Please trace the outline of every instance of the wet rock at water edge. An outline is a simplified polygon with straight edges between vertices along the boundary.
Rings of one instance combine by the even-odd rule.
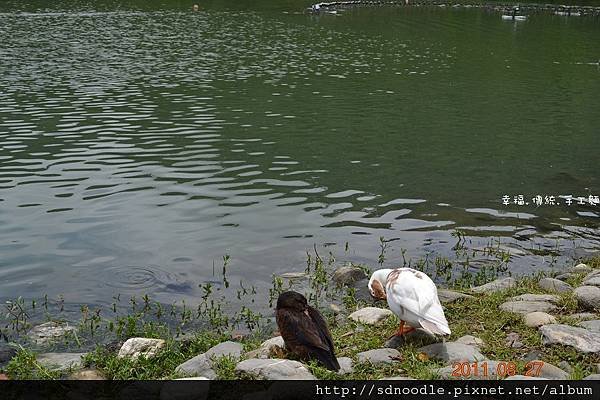
[[[68,334],[76,330],[76,328],[66,323],[60,322],[50,321],[34,327],[29,331],[27,335],[29,339],[38,345],[47,345],[64,337]]]
[[[75,369],[81,367],[82,363],[82,357],[86,355],[86,353],[44,353],[37,356],[36,359],[39,364],[51,370],[56,370],[61,371],[71,369]]]
[[[543,289],[547,291],[559,292],[560,293],[569,292],[573,290],[572,286],[567,283],[557,279],[551,278],[543,278],[538,282],[538,286]]]
[[[369,325],[376,325],[380,323],[384,320],[393,315],[393,314],[390,310],[373,307],[366,307],[356,311],[349,315],[349,318],[354,321]]]
[[[480,286],[471,288],[471,291],[478,293],[488,293],[495,292],[503,290],[514,287],[517,283],[515,279],[511,277],[504,278],[500,278],[493,281]]]
[[[379,349],[375,349],[362,352],[357,354],[358,362],[361,363],[369,363],[373,365],[388,364],[399,361],[401,354],[397,350],[389,348],[383,348]]]
[[[280,359],[249,359],[241,362],[236,365],[235,370],[236,374],[247,374],[258,378],[270,380],[312,380],[316,379],[303,364],[297,361]]]
[[[119,359],[127,357],[135,359],[141,356],[148,358],[155,356],[166,344],[165,340],[159,339],[145,338],[137,337],[128,339],[121,347],[118,354]]]
[[[582,308],[590,310],[600,310],[600,287],[592,286],[580,286],[574,290],[574,295],[577,300],[578,304]]]
[[[367,276],[364,270],[358,267],[354,266],[342,266],[335,270],[332,277],[333,281],[340,285],[349,285],[367,278]]]

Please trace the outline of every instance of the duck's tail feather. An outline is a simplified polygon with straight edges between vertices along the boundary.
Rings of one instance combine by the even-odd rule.
[[[423,320],[419,320],[420,323],[423,328],[433,334],[444,335],[450,335],[451,333],[450,329],[447,323],[446,324],[431,322],[433,321]]]
[[[315,352],[315,358],[324,366],[328,369],[336,372],[341,368],[334,354],[328,351],[321,349],[317,349]]]

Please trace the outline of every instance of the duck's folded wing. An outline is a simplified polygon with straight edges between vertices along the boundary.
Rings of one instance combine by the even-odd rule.
[[[421,323],[423,327],[435,333],[442,334],[449,334],[450,332],[447,321],[437,295],[437,289],[431,281],[413,277],[408,273],[388,288],[391,299],[407,310],[419,317],[422,321]]]
[[[324,342],[321,337],[318,327],[313,321],[311,317],[301,312],[289,311],[284,309],[277,312],[277,322],[283,338],[290,347],[301,346],[306,346],[325,350],[329,350],[329,343]]]

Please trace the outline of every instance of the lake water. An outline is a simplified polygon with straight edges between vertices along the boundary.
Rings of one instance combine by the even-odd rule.
[[[520,23],[501,20],[500,14],[478,9],[426,7],[365,7],[316,16],[304,13],[306,2],[203,2],[201,12],[193,13],[189,2],[57,2],[8,2],[0,3],[0,297],[64,295],[67,302],[103,303],[116,294],[150,294],[162,301],[195,300],[202,282],[218,281],[223,255],[230,254],[229,281],[266,290],[274,273],[304,270],[307,251],[334,252],[339,259],[376,265],[381,235],[390,241],[385,266],[400,262],[402,248],[412,260],[431,253],[451,257],[456,228],[468,234],[470,246],[484,246],[492,237],[517,250],[509,268],[517,274],[553,267],[548,257],[529,250],[561,248],[565,258],[599,249],[600,206],[567,204],[558,195],[600,196],[600,20],[596,17],[569,18],[536,13]],[[533,205],[535,195],[555,196],[560,205]],[[513,196],[523,195],[528,205],[513,205]],[[503,195],[510,196],[510,205],[503,205]]]

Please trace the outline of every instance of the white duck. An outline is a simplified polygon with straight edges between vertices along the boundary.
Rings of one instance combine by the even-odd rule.
[[[451,332],[444,314],[443,309],[439,300],[436,287],[432,280],[424,273],[410,268],[398,268],[396,269],[381,269],[372,274],[368,286],[372,296],[379,299],[386,299],[391,310],[400,320],[400,326],[393,336],[401,336],[417,328],[422,328],[433,334],[444,335],[449,335]],[[407,329],[404,324],[410,325]]]

